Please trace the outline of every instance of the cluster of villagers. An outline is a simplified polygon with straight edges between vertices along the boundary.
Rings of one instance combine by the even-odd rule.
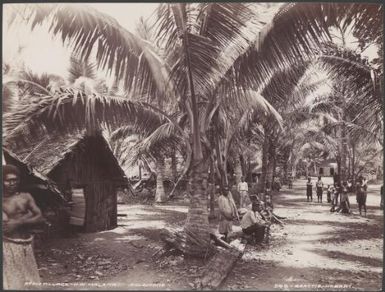
[[[315,184],[315,189],[317,197],[317,202],[322,204],[322,198],[324,190],[326,190],[327,199],[327,203],[331,204],[330,212],[338,212],[346,214],[352,214],[349,197],[349,194],[355,192],[356,194],[356,200],[358,205],[359,213],[361,216],[363,211],[365,217],[367,212],[366,206],[367,192],[368,184],[366,178],[360,176],[356,182],[354,187],[351,180],[343,181],[342,184],[336,183],[329,185],[325,188],[320,175]],[[313,183],[309,176],[306,186],[306,192],[307,202],[313,202]],[[381,201],[380,205],[383,206],[383,185],[381,188]]]
[[[220,238],[228,243],[230,241],[229,236],[232,231],[233,221],[235,220],[239,222],[245,239],[249,243],[263,246],[264,242],[268,243],[270,226],[274,217],[275,218],[284,219],[273,213],[273,201],[274,193],[279,192],[281,185],[277,177],[274,179],[272,185],[267,181],[264,193],[256,193],[256,184],[252,184],[251,189],[243,176],[237,186],[237,190],[239,194],[239,207],[238,209],[228,185],[225,185],[218,199],[219,221],[218,231],[224,237]]]

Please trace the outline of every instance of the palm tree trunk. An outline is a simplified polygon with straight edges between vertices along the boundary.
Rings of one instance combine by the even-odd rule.
[[[165,193],[164,184],[164,160],[161,158],[156,160],[157,175],[156,176],[156,186],[155,201],[156,203],[160,203],[165,202],[167,198]]]
[[[271,182],[273,181],[276,176],[276,158],[277,154],[276,153],[276,149],[275,145],[272,145],[272,151],[271,156],[272,164],[271,162],[272,166],[272,177]]]
[[[338,155],[336,158],[337,164],[338,180],[336,183],[341,184],[341,157]]]
[[[228,185],[227,171],[225,163],[223,160],[223,156],[220,147],[219,135],[215,134],[215,148],[217,159],[218,167],[220,174],[220,180],[221,188],[222,190],[225,185]]]
[[[174,181],[177,181],[178,177],[177,166],[177,162],[176,153],[174,150],[171,154],[171,166],[172,174]]]
[[[342,126],[341,133],[341,144],[342,142],[341,149],[341,173],[340,180],[342,181],[346,181],[347,177],[347,154],[348,150],[347,143],[347,135],[345,126]]]
[[[209,188],[209,192],[210,198],[209,207],[210,211],[209,215],[209,219],[212,219],[216,217],[215,214],[215,170],[214,163],[213,159],[211,159],[210,164],[210,169]]]
[[[283,169],[284,175],[283,173],[284,177],[284,182],[286,183],[288,180],[288,161],[286,158],[283,165]]]
[[[192,116],[190,121],[192,136],[192,154],[193,158],[192,165],[190,183],[191,181],[191,192],[190,205],[184,230],[186,234],[186,248],[189,254],[199,257],[204,257],[210,245],[209,227],[207,205],[207,177],[208,169],[207,164],[204,160],[199,123],[199,115],[197,103],[197,98],[195,94],[194,85],[191,68],[190,52],[188,51],[189,45],[189,37],[186,29],[183,35],[185,57],[186,55],[187,77],[190,91]]]
[[[294,180],[296,177],[297,163],[298,163],[296,159],[295,160],[293,163],[292,168],[292,176]]]
[[[184,229],[186,234],[186,250],[188,250],[188,254],[197,257],[204,257],[209,248],[210,244],[209,226],[207,204],[207,189],[208,169],[206,161],[201,160],[199,164],[195,164],[192,166],[191,177],[191,191],[190,204]]]
[[[355,143],[353,143],[352,146],[352,174],[353,186],[355,186]]]
[[[261,171],[262,171],[259,182],[258,190],[259,192],[263,192],[265,188],[267,171],[268,171],[268,165],[269,145],[269,139],[267,136],[267,131],[265,128],[265,135],[264,142],[262,150],[262,167]]]
[[[138,170],[139,180],[142,180],[142,166],[140,161],[138,162],[138,166],[139,172]]]
[[[243,175],[241,162],[239,156],[235,159],[235,173],[236,185],[240,184],[241,178]]]
[[[270,138],[268,140],[268,156],[267,167],[266,182],[269,182],[270,184],[270,188],[275,174],[275,159],[276,153],[275,149],[274,140]]]

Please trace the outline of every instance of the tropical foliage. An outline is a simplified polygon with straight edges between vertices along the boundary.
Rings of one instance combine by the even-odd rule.
[[[343,174],[346,168],[347,137],[370,137],[363,129],[368,123],[377,140],[382,130],[381,99],[383,87],[381,83],[382,69],[378,67],[373,79],[372,69],[357,56],[332,44],[331,27],[344,32],[349,28],[362,43],[374,43],[382,45],[382,6],[374,4],[348,3],[292,3],[268,7],[259,3],[173,3],[159,5],[156,22],[151,26],[143,21],[136,32],[129,32],[111,17],[89,7],[52,4],[26,5],[24,11],[31,27],[48,22],[52,33],[61,36],[63,42],[68,43],[80,60],[70,78],[71,83],[50,90],[34,91],[30,98],[20,100],[15,111],[5,117],[6,143],[12,143],[37,137],[43,133],[66,132],[85,128],[91,132],[99,129],[101,124],[116,132],[117,137],[127,135],[126,129],[140,134],[142,140],[135,146],[132,161],[150,157],[157,161],[161,170],[164,158],[179,151],[187,158],[182,176],[188,174],[191,186],[190,206],[185,227],[188,254],[202,256],[210,245],[207,205],[207,185],[209,178],[212,184],[216,172],[222,185],[228,184],[227,169],[229,164],[238,165],[245,164],[243,153],[248,141],[253,141],[258,149],[262,149],[262,177],[260,187],[262,191],[266,181],[271,181],[280,161],[287,164],[298,160],[293,149],[304,149],[330,145],[331,138],[339,140],[335,154]],[[305,73],[314,65],[323,67],[332,81],[332,93],[303,108],[299,107],[309,95],[316,92],[319,84],[308,81]],[[97,85],[87,86],[90,79],[95,79],[85,62],[93,58],[97,66],[115,77],[115,88],[122,84],[124,95]],[[321,138],[297,131],[302,120],[306,123],[313,123],[330,142],[325,143]],[[264,12],[275,14],[269,23],[263,16]],[[328,122],[315,123],[321,116]],[[305,145],[308,138],[313,142]]]

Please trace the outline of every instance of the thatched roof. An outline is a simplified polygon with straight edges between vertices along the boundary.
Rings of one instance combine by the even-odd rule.
[[[75,134],[59,135],[46,137],[39,141],[32,143],[27,147],[25,147],[14,150],[21,159],[45,175],[47,175],[65,159],[66,155],[70,153],[78,147],[82,147],[83,143],[88,136],[83,133],[73,133]],[[125,177],[125,175],[112,151],[108,142],[102,134],[97,134],[101,139],[99,141],[104,144],[111,154],[111,160],[122,177]]]
[[[44,190],[44,193],[49,194],[57,202],[61,204],[65,203],[66,201],[62,195],[54,182],[26,163],[22,161],[22,159],[13,153],[9,150],[3,147],[3,153],[6,164],[11,164],[16,166],[20,169],[22,181],[24,182],[24,186],[27,190],[28,188],[33,189],[40,189],[40,191]]]
[[[41,141],[36,141],[32,143],[27,147],[19,148],[13,150],[22,160],[43,174],[46,175],[65,157],[66,153],[70,152],[71,150],[83,137],[82,133],[78,133],[73,135],[53,136],[44,137]]]

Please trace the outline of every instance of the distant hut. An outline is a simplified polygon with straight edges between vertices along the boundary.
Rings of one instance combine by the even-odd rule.
[[[331,159],[329,160],[325,160],[321,162],[320,163],[318,167],[318,173],[313,174],[315,175],[324,176],[328,176],[332,177],[336,175],[338,171],[337,170],[337,164],[335,160],[331,160]]]
[[[68,200],[72,201],[73,205],[71,212],[70,224],[80,226],[82,231],[93,232],[112,229],[117,226],[117,188],[128,184],[124,173],[105,138],[100,134],[89,136],[90,135],[74,134],[50,138],[46,141],[32,147],[28,150],[24,150],[22,154],[28,162],[44,174],[57,183],[58,187]]]

